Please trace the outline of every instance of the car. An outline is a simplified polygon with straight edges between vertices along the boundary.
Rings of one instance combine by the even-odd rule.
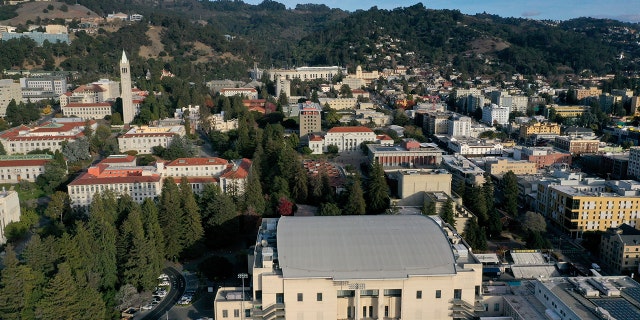
[[[157,285],[162,286],[170,286],[170,282],[165,280],[163,281],[162,281]]]
[[[141,307],[141,310],[150,310],[155,306],[153,305],[149,303],[150,304],[145,305]]]
[[[162,274],[157,278],[160,280],[168,280],[169,278],[169,276],[168,275],[163,273],[164,274]]]

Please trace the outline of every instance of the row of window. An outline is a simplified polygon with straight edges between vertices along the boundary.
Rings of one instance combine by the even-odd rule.
[[[233,317],[235,318],[239,318],[240,316],[240,309],[234,309],[233,312]],[[228,310],[222,310],[222,316],[223,318],[227,318],[229,317],[229,313]],[[245,309],[245,313],[244,317],[247,318],[251,316],[251,310],[249,309]]]

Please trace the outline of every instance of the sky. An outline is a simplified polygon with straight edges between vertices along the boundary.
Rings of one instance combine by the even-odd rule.
[[[274,0],[284,4],[289,8],[294,8],[297,3],[323,3],[332,8],[338,8],[349,11],[354,11],[360,9],[367,10],[375,5],[380,9],[391,9],[399,7],[407,7],[422,2],[426,8],[435,9],[459,9],[462,13],[472,15],[478,13],[486,12],[504,17],[509,17],[539,19],[564,20],[581,17],[608,18],[629,22],[640,22],[640,0],[431,0],[427,1],[411,0]],[[258,4],[263,0],[244,0],[245,3]]]

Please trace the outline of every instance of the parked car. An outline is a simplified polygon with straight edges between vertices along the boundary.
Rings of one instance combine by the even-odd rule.
[[[150,310],[155,306],[150,303],[141,307],[141,310]]]

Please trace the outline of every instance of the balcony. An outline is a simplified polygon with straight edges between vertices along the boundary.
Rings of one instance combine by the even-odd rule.
[[[284,303],[277,303],[264,308],[260,305],[256,306],[252,311],[251,319],[258,320],[265,320],[284,319],[285,314]]]

